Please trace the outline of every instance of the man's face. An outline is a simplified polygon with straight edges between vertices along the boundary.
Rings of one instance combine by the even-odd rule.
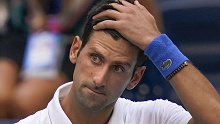
[[[105,107],[113,105],[123,92],[127,86],[131,83],[131,79],[133,72],[137,59],[139,49],[127,41],[122,39],[115,41],[110,35],[105,33],[102,31],[95,31],[92,35],[85,47],[82,50],[76,60],[76,64],[73,76],[73,80],[74,96],[76,100],[82,107],[91,111],[99,111],[105,108]]]

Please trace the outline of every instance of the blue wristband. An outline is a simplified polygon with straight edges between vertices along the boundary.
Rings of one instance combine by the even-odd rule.
[[[174,71],[184,63],[184,62],[189,60],[187,57],[183,55],[180,51],[173,43],[168,37],[166,34],[161,34],[152,41],[147,47],[144,52],[154,64],[158,69],[160,71],[164,78],[166,78]]]

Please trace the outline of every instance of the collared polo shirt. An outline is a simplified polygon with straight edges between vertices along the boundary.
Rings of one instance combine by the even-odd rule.
[[[113,112],[112,116],[109,121],[108,124],[187,124],[190,119],[192,118],[190,114],[182,107],[178,105],[167,100],[157,99],[159,100],[151,101],[151,100],[140,102],[135,102],[123,98],[119,98],[116,103]],[[20,120],[17,124],[72,124],[71,122],[63,110],[61,106],[59,101],[67,95],[71,88],[73,82],[68,82],[68,83],[61,85],[56,91],[53,98],[48,104],[48,106],[44,109],[39,111],[34,114],[29,116],[24,119]]]

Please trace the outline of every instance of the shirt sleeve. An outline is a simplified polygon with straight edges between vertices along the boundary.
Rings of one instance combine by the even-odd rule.
[[[185,110],[182,106],[178,105],[167,100],[163,100],[159,99],[161,100],[156,100],[155,103],[154,108],[156,113],[154,114],[158,115],[158,121],[159,121],[165,124],[187,124],[192,117],[189,112]]]
[[[126,112],[126,124],[187,124],[192,117],[189,112],[184,109],[183,107],[171,102],[167,100],[158,99],[153,101],[151,100],[140,102],[134,102],[129,104],[127,108],[128,108]]]
[[[27,117],[23,119],[22,119],[16,123],[14,124],[32,124],[30,123],[35,124],[39,124],[39,120],[40,112],[38,112],[34,114]]]
[[[52,124],[49,117],[47,109],[42,109],[44,110],[41,110],[32,115],[29,116],[23,119],[22,119],[16,123],[14,124]]]

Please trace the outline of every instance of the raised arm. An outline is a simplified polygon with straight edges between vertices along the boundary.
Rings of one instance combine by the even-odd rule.
[[[112,10],[107,10],[97,15],[92,19],[96,19],[105,16],[115,19],[115,21],[109,20],[98,23],[94,28],[96,30],[108,28],[117,30],[119,32],[128,40],[140,48],[140,49],[145,50],[146,55],[149,57],[161,72],[166,79],[171,73],[177,69],[182,66],[176,74],[169,79],[170,84],[171,84],[178,94],[185,107],[189,111],[193,118],[189,122],[189,124],[215,124],[220,123],[220,99],[219,95],[215,89],[212,85],[199,70],[194,67],[191,63],[184,64],[184,62],[187,62],[188,60],[169,39],[166,35],[161,35],[158,29],[154,18],[147,10],[144,6],[140,5],[138,1],[134,1],[134,5],[123,0],[119,1],[122,5],[115,3],[111,5],[118,11]],[[162,69],[159,63],[160,59],[165,59],[166,55],[168,55],[167,61],[170,56],[173,60],[170,61],[171,66],[166,66],[167,70]],[[158,47],[162,47],[161,50],[170,51],[166,54],[158,50],[157,52]],[[161,60],[162,61],[161,65],[163,65],[163,62],[167,62]],[[173,49],[176,52],[172,52]],[[154,50],[154,53],[151,51]]]
[[[189,111],[193,118],[189,123],[190,124],[215,124],[220,123],[220,100],[219,95],[215,89],[209,81],[202,75],[200,71],[195,68],[192,64],[190,64],[184,68],[179,72],[172,78],[170,80],[171,85],[173,86],[187,110]]]

